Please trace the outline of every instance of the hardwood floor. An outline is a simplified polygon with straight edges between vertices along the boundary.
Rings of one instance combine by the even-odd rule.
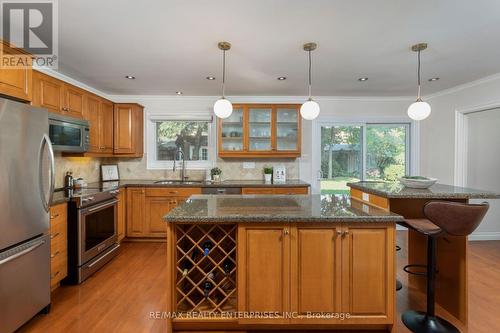
[[[150,319],[149,312],[165,310],[166,298],[165,290],[166,258],[165,243],[123,243],[120,255],[89,279],[79,286],[64,286],[57,289],[52,296],[52,309],[50,315],[38,315],[20,329],[20,332],[56,332],[75,333],[86,332],[166,332],[165,321]],[[469,273],[469,333],[488,333],[500,330],[500,319],[497,315],[500,311],[500,241],[470,242]],[[408,309],[424,310],[425,306],[425,296],[406,287],[407,275],[400,268],[406,264],[406,233],[399,231],[398,236],[398,244],[402,246],[402,251],[398,252],[398,277],[405,286],[397,294],[398,315]],[[398,319],[398,332],[409,332]]]

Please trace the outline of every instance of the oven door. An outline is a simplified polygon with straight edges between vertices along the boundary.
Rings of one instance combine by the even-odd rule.
[[[78,240],[78,266],[81,266],[107,249],[111,246],[117,243],[117,204],[118,200],[114,199],[106,202],[80,209],[79,213],[78,222],[79,233]]]
[[[84,121],[79,122],[76,120],[74,121],[61,117],[61,119],[55,119],[53,118],[49,119],[49,136],[54,150],[64,152],[77,152],[79,153],[88,151],[89,137],[89,128],[86,126]]]

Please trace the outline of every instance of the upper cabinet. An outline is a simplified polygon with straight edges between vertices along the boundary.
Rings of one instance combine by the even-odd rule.
[[[276,157],[289,158],[300,157],[301,153],[301,119],[299,113],[300,105],[292,104],[235,104],[233,107],[233,113],[229,118],[223,119],[218,119],[218,155],[222,158],[238,158],[251,157],[255,158],[264,157]]]
[[[83,118],[84,108],[84,99],[85,91],[62,81],[37,71],[34,71],[33,80],[33,105],[45,108],[50,112],[78,118]]]
[[[5,42],[0,40],[0,49],[2,64],[8,63],[10,65],[0,65],[0,95],[17,99],[23,101],[30,102],[32,99],[32,60],[31,55],[19,49],[17,49]],[[19,66],[14,66],[15,63]]]
[[[143,145],[144,141],[143,128],[143,107],[138,104],[131,103],[127,104],[114,104],[114,154],[116,155],[132,157],[142,157],[143,153]]]
[[[90,131],[90,141],[88,153],[112,155],[113,153],[113,103],[95,95],[86,93],[85,98],[83,117],[89,121]]]

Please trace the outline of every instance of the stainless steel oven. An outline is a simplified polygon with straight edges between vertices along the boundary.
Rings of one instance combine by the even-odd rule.
[[[79,250],[78,261],[79,266],[83,265],[117,242],[117,223],[116,219],[117,213],[117,200],[115,199],[110,201],[80,209],[78,225],[80,236],[78,250]]]
[[[72,198],[69,205],[68,246],[68,277],[63,282],[73,284],[78,284],[82,282],[98,270],[118,254],[119,246],[117,232],[117,205],[118,201],[116,197],[118,190],[105,191],[98,189],[87,189]]]
[[[87,151],[89,146],[89,132],[90,130],[88,121],[81,119],[74,118],[53,114],[49,114],[49,136],[54,150],[64,152],[75,152],[79,153]]]

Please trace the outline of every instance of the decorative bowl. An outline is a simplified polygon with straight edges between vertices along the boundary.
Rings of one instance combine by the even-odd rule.
[[[402,184],[406,187],[420,189],[426,189],[430,187],[436,183],[438,179],[434,178],[430,178],[419,176],[406,176],[399,179]]]

